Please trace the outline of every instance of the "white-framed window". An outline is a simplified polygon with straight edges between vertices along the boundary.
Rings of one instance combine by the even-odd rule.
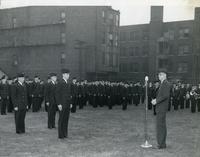
[[[105,65],[108,66],[109,66],[109,63],[110,57],[108,53],[106,53],[105,56]]]
[[[117,54],[113,54],[113,66],[116,67],[117,66],[117,62],[118,58],[117,59]]]
[[[187,45],[181,45],[183,46],[179,46],[178,53],[178,55],[185,55],[189,53],[189,46]]]
[[[181,73],[185,73],[188,72],[188,63],[184,62],[182,62],[178,64],[178,67],[177,72]]]
[[[133,41],[138,40],[139,39],[139,35],[137,31],[131,31],[130,34],[130,40]]]
[[[109,19],[112,20],[113,20],[113,14],[111,12],[109,15]]]
[[[190,32],[189,28],[183,28],[179,30],[179,37],[180,39],[189,38],[189,34]]]
[[[102,18],[105,18],[105,11],[102,11]]]
[[[116,26],[119,26],[119,15],[118,14],[114,17],[116,17]]]
[[[61,43],[66,43],[66,33],[61,33]]]
[[[17,20],[15,17],[13,18],[12,19],[13,28],[17,27]]]
[[[60,22],[65,23],[66,21],[66,12],[62,11],[60,14]]]

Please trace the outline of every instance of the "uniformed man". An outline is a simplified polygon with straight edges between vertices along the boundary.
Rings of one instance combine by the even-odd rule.
[[[18,134],[25,133],[25,119],[26,111],[28,108],[28,96],[27,87],[26,87],[24,74],[18,74],[18,78],[16,83],[15,84],[12,89],[12,95],[14,107],[15,114],[15,118],[16,132]]]
[[[49,77],[48,75],[47,80],[44,84],[44,99],[45,107],[45,111],[48,112],[47,99],[47,90],[50,88],[48,87],[51,81],[50,75]]]
[[[197,99],[196,94],[197,96],[197,93],[196,89],[197,91],[197,86],[192,86],[192,88],[190,92],[191,106],[191,112],[194,113],[196,112]]]
[[[127,99],[128,93],[128,85],[126,84],[121,83],[120,93],[121,97],[122,110],[127,110],[127,103],[128,103]]]
[[[180,109],[184,109],[185,102],[186,92],[185,85],[183,84],[181,84],[180,88],[179,92],[180,90],[179,95],[179,103]]]
[[[200,85],[199,83],[197,90],[196,89],[197,96],[196,94],[197,104],[197,109],[199,113],[200,111]]]
[[[72,104],[71,112],[74,113],[76,112],[77,103],[78,95],[77,90],[77,86],[76,82],[77,84],[77,79],[75,77],[72,79],[71,90]]]
[[[174,87],[173,93],[174,91],[173,96],[173,102],[174,110],[178,110],[179,106],[179,98],[180,92],[179,87],[180,86],[176,85]]]
[[[40,102],[41,104],[40,99],[41,95],[40,97],[41,91],[39,90],[41,90],[39,77],[36,75],[34,78],[34,80],[32,84],[32,112],[38,112],[40,108]]]
[[[188,108],[190,107],[190,94],[191,88],[190,84],[186,84],[186,101],[185,99],[186,103],[185,101],[185,107]]]
[[[48,128],[50,129],[55,128],[55,118],[57,109],[56,96],[56,91],[57,79],[57,75],[55,73],[51,73],[50,75],[51,81],[48,85],[46,91],[46,104],[48,107]]]
[[[62,72],[62,79],[58,84],[56,88],[56,101],[58,105],[59,112],[58,129],[58,138],[63,139],[68,137],[68,124],[70,112],[70,108],[72,107],[71,100],[71,85],[68,80],[69,80],[70,73],[68,69],[63,69]]]
[[[7,82],[7,77],[4,75],[2,78],[0,86],[0,92],[1,106],[1,115],[6,115],[6,111],[7,107],[9,104],[9,86]]]
[[[8,112],[12,112],[14,108],[13,109],[13,104],[11,96],[11,91],[13,84],[12,79],[10,78],[8,78],[8,82],[9,94],[9,103],[7,109]]]

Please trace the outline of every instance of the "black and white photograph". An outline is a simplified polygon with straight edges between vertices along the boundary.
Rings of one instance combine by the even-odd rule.
[[[0,157],[200,157],[200,0],[44,0],[0,0]]]

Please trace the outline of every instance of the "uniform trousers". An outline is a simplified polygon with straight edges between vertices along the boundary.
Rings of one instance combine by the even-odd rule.
[[[68,120],[69,122],[70,109],[68,108],[62,108],[62,111],[59,111],[59,115],[58,126],[58,138],[67,138],[68,136]]]
[[[16,129],[16,133],[25,133],[25,121],[26,109],[20,109],[22,110],[15,111],[15,121]]]

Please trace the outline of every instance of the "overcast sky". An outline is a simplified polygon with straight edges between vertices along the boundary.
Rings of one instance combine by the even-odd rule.
[[[164,21],[169,21],[186,20],[193,19],[194,17],[194,8],[196,7],[200,7],[200,0],[42,0],[0,0],[1,2],[1,8],[3,8],[34,5],[108,5],[112,6],[115,10],[120,10],[121,18],[121,25],[127,25],[145,23],[149,23],[150,17],[150,6],[153,5],[163,5],[164,7]]]

